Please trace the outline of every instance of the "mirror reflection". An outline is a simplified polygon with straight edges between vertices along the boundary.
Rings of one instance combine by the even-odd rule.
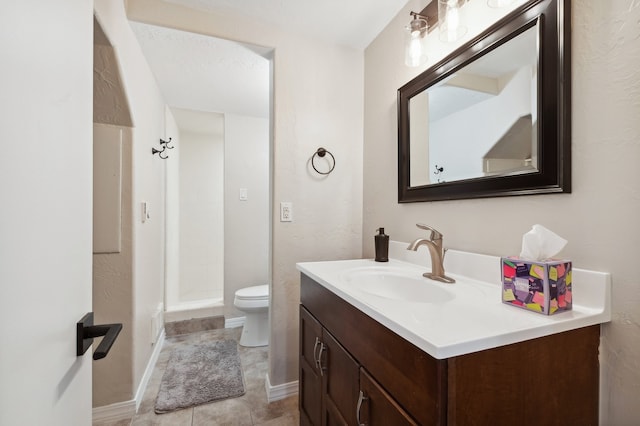
[[[540,167],[537,154],[538,140],[537,133],[538,65],[539,23],[409,99],[410,169],[410,186],[414,187],[489,176],[512,175],[535,172]]]

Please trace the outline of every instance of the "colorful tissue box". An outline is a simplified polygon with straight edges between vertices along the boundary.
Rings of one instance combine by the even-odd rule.
[[[513,257],[503,257],[501,260],[503,289],[502,294],[502,302],[508,304],[548,315],[572,309],[572,261],[562,260],[534,261],[523,260]]]

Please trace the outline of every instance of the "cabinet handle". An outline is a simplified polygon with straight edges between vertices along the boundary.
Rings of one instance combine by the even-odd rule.
[[[325,375],[323,374],[323,370],[327,369],[325,368],[327,367],[323,367],[322,362],[322,355],[325,350],[326,350],[326,345],[325,347],[324,343],[320,342],[320,346],[317,363],[320,373],[321,376]]]
[[[362,403],[368,399],[360,389],[356,410],[356,414],[357,422],[358,426],[366,426],[366,423],[362,423],[360,418],[360,414]]]
[[[320,339],[317,337],[316,336],[313,352],[314,362],[316,366],[316,368],[319,368],[317,353],[317,348],[320,343]]]

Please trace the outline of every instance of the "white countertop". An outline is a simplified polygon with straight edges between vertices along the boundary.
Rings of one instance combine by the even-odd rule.
[[[446,274],[457,280],[455,284],[445,284],[422,277],[422,273],[429,270],[429,254],[422,246],[416,253],[405,250],[408,244],[400,242],[390,242],[390,261],[382,263],[367,259],[297,263],[297,269],[366,314],[437,359],[442,359],[532,339],[583,327],[611,321],[611,274],[573,268],[573,310],[548,316],[504,304],[501,300],[500,257],[448,250],[445,260]],[[455,294],[453,298],[444,302],[428,303],[395,300],[376,296],[359,290],[344,279],[346,273],[356,268],[387,268],[391,271],[401,268],[403,273],[424,280],[424,286],[437,286]]]

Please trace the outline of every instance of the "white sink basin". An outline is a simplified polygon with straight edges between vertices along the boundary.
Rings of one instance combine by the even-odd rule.
[[[363,268],[354,268],[346,271],[341,275],[341,279],[353,288],[367,294],[387,299],[405,302],[422,303],[443,303],[454,299],[454,293],[436,285],[430,280],[419,274],[412,274],[401,268],[377,267],[367,267]]]

